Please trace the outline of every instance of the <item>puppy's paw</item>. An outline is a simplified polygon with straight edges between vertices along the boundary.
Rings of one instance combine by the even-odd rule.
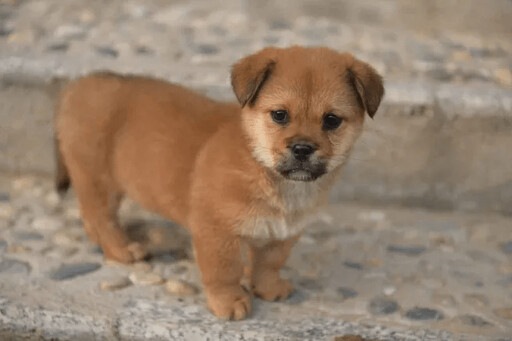
[[[240,286],[230,289],[224,288],[220,291],[208,291],[208,305],[214,315],[221,319],[238,320],[242,320],[250,313],[251,307],[250,296],[245,293]]]
[[[110,245],[102,246],[103,251],[105,255],[105,258],[117,261],[123,263],[130,263],[143,260],[148,256],[148,254],[144,247],[138,242],[133,242],[126,245],[118,246],[120,245]]]
[[[275,301],[285,299],[290,295],[293,290],[293,287],[288,281],[281,278],[278,278],[274,280],[260,281],[254,285],[253,290],[254,295],[268,301]]]

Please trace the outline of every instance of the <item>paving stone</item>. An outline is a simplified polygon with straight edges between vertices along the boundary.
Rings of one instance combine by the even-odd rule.
[[[482,327],[487,327],[492,325],[492,324],[481,317],[480,316],[472,315],[463,315],[456,318],[464,324],[481,328]]]
[[[358,293],[354,290],[350,288],[344,287],[339,287],[338,289],[337,287],[337,292],[345,299],[356,297]]]
[[[368,311],[374,315],[387,315],[392,314],[398,311],[400,307],[399,306],[397,302],[393,300],[385,298],[375,298],[370,301],[370,302],[368,306]]]
[[[411,320],[421,320],[419,321],[428,320],[440,320],[444,319],[444,315],[440,312],[434,309],[418,307],[416,307],[409,310],[405,313],[405,317]]]
[[[416,256],[422,254],[427,250],[424,246],[416,246],[396,245],[389,245],[387,249],[389,252],[402,254],[412,256]]]
[[[112,291],[121,289],[131,285],[133,283],[132,282],[129,278],[125,277],[117,277],[112,279],[103,281],[100,282],[100,288],[103,290],[108,291]]]
[[[57,269],[51,272],[49,276],[52,279],[56,281],[68,280],[76,277],[85,275],[95,271],[99,269],[101,265],[97,263],[71,263],[69,264],[65,264],[61,266]]]
[[[11,274],[27,274],[31,271],[31,267],[28,263],[12,259],[7,259],[7,258],[0,261],[0,275]]]

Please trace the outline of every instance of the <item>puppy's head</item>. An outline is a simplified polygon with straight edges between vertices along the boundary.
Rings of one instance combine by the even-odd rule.
[[[312,181],[343,164],[362,129],[365,111],[371,118],[375,114],[384,92],[381,78],[371,66],[356,59],[351,54],[342,54],[327,48],[312,48],[293,47],[285,49],[268,48],[241,60],[232,67],[232,87],[242,107],[242,122],[256,159],[285,178],[300,181]]]

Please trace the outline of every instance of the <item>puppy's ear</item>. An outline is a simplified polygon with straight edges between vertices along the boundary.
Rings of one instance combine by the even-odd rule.
[[[352,66],[348,68],[348,76],[349,80],[355,89],[362,105],[370,117],[373,118],[379,106],[384,93],[383,81],[381,76],[377,73],[375,69],[368,64],[354,58]]]
[[[265,49],[258,53],[244,58],[242,59],[232,67],[231,78],[232,87],[235,94],[242,107],[246,105],[251,106],[255,101],[260,90],[265,82],[270,76],[275,64],[274,60],[271,56],[271,49]]]

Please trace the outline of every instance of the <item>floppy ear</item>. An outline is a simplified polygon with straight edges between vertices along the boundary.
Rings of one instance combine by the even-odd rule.
[[[265,82],[270,76],[275,63],[275,62],[270,55],[270,49],[265,49],[258,53],[244,58],[242,59],[232,67],[231,76],[231,83],[235,94],[242,107],[246,105],[251,106],[255,101],[260,90]]]
[[[383,81],[381,76],[377,73],[375,69],[368,64],[354,58],[352,66],[348,68],[348,76],[349,80],[353,85],[358,95],[362,105],[370,117],[373,118],[379,106],[384,93]]]

